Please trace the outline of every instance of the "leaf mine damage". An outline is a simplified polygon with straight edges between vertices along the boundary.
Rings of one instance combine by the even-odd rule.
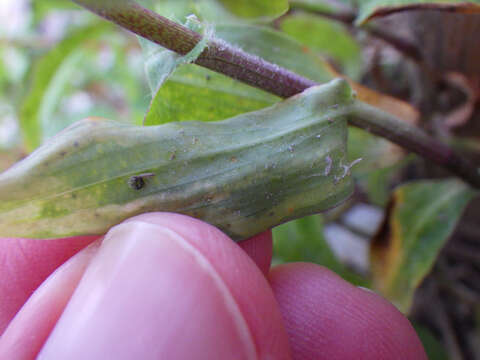
[[[11,237],[54,238],[78,235],[103,234],[111,227],[127,218],[144,212],[165,211],[181,213],[201,219],[221,229],[235,240],[245,239],[286,221],[332,208],[350,196],[353,190],[353,181],[342,165],[346,163],[347,120],[353,99],[351,90],[345,80],[335,80],[327,84],[310,88],[302,93],[267,108],[214,123],[190,121],[143,127],[139,127],[102,119],[89,118],[74,124],[46,143],[21,162],[0,175],[0,236]]]

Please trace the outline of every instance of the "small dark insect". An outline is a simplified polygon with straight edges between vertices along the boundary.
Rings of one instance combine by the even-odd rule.
[[[152,177],[156,175],[152,173],[143,173],[145,174],[141,174],[133,176],[132,176],[128,179],[127,183],[129,187],[135,190],[139,190],[143,188],[145,185],[145,178]]]

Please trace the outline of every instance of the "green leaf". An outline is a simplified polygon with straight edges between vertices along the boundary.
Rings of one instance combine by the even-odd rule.
[[[376,17],[388,15],[399,11],[410,10],[420,10],[423,8],[428,9],[447,10],[452,12],[469,13],[480,13],[480,0],[472,0],[468,1],[464,0],[363,0],[358,2],[359,6],[359,12],[356,21],[357,24],[362,24]]]
[[[136,214],[152,211],[174,211],[202,219],[218,227],[237,240],[244,239],[281,223],[331,208],[351,195],[354,187],[346,165],[347,114],[354,100],[351,89],[345,81],[339,79],[324,85],[311,88],[298,95],[263,110],[240,115],[222,122],[210,123],[197,122],[171,123],[159,126],[141,127],[95,118],[80,121],[57,135],[25,159],[0,175],[0,236],[46,238],[105,233],[110,227]],[[143,181],[142,174],[148,174]]]
[[[344,68],[344,73],[353,78],[357,78],[361,69],[361,50],[359,45],[356,41],[350,34],[345,27],[334,21],[317,16],[299,13],[287,17],[280,23],[280,27],[283,31],[311,49],[319,52],[323,55],[329,56],[339,63]]]
[[[161,15],[180,23],[189,15],[193,14],[203,21],[210,23],[217,23],[221,21],[226,22],[237,22],[241,20],[224,7],[218,0],[198,0],[194,1],[188,0],[163,0],[159,2],[154,0],[150,0],[148,1],[142,1],[147,5]]]
[[[336,14],[340,13],[351,12],[352,0],[290,0],[290,7],[294,9],[303,9],[309,11],[315,11],[324,13],[329,14]]]
[[[288,9],[288,0],[258,0],[254,1],[246,0],[198,0],[194,1],[188,0],[164,0],[160,1],[148,0],[150,1],[142,1],[159,13],[165,16],[179,20],[190,14],[194,14],[207,21],[217,23],[218,21],[227,22],[236,22],[248,20],[260,21],[265,22],[276,18],[285,13]]]
[[[354,169],[353,173],[358,185],[363,187],[371,203],[385,208],[388,204],[392,185],[398,178],[401,171],[416,157],[413,155],[398,161],[392,165],[376,169],[358,176]]]
[[[188,15],[193,14],[197,15],[195,9],[197,1],[194,2],[190,0],[164,0],[160,1],[152,0],[146,1],[139,1],[143,5],[153,9],[156,12],[166,17],[175,21],[180,21],[186,18]]]
[[[204,121],[216,121],[254,110],[261,109],[276,102],[280,99],[261,90],[256,89],[223,75],[195,65],[186,65],[179,68],[159,90],[155,95],[145,119],[145,125],[157,125],[175,121],[187,121],[197,119]]]
[[[363,158],[362,162],[355,167],[353,172],[361,176],[367,175],[372,171],[390,166],[398,162],[403,156],[402,150],[384,139],[375,136],[361,129],[350,127],[349,130],[349,146],[348,150],[349,154],[349,160],[352,161],[358,158]]]
[[[343,264],[339,262],[326,241],[323,234],[323,221],[321,216],[317,215],[313,215],[292,221],[273,228],[274,250],[274,254],[276,262],[309,262],[318,264],[326,267],[335,272],[347,280],[358,285],[366,286],[366,281],[359,276],[347,270]]]
[[[285,13],[289,9],[288,0],[257,0],[253,1],[249,0],[218,0],[224,7],[237,16],[247,18],[275,18]]]
[[[282,262],[306,261],[323,265],[337,272],[342,268],[342,264],[338,261],[330,248],[323,235],[323,223],[322,218],[318,215],[314,215],[295,220],[279,226],[273,229],[274,247],[275,257]]]
[[[145,125],[157,125],[174,121],[187,121],[197,119],[204,121],[216,121],[237,115],[246,112],[263,108],[276,102],[280,99],[263,91],[249,86],[223,75],[195,65],[185,65],[178,67],[181,63],[178,55],[155,44],[144,40],[142,44],[146,58],[146,65],[147,77],[154,96],[149,109],[145,118]],[[175,71],[162,86],[162,84],[175,69]]]
[[[165,84],[159,89],[154,98],[145,119],[145,125],[155,125],[175,121],[198,119],[209,121],[219,120],[245,112],[259,109],[269,105],[280,99],[265,92],[195,65],[184,65],[177,69]],[[216,28],[216,36],[247,51],[319,82],[324,82],[332,79],[332,75],[328,73],[326,65],[320,58],[309,52],[300,44],[281,33],[262,27],[247,25],[221,25]],[[165,73],[159,73],[154,76],[150,75],[150,82],[157,83],[157,79]]]
[[[394,192],[389,212],[380,232],[373,241],[371,252],[372,270],[375,284],[382,292],[388,298],[403,312],[408,312],[414,292],[424,278],[429,272],[439,252],[453,231],[465,207],[476,194],[473,190],[463,183],[456,180],[445,180],[441,181],[418,181],[398,187]]]
[[[70,76],[75,70],[81,55],[78,51],[81,46],[86,42],[95,38],[109,29],[112,29],[110,25],[103,22],[77,29],[69,35],[46,54],[34,65],[32,76],[33,78],[31,87],[21,107],[20,116],[20,124],[28,150],[32,150],[40,145],[44,137],[43,130],[47,123],[49,122],[55,108],[57,106],[64,87],[68,82]]]

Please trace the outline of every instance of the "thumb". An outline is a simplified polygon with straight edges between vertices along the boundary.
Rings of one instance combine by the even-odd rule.
[[[87,269],[65,310],[39,354],[39,359],[102,359],[106,358],[125,359],[192,359],[227,359],[288,358],[288,342],[279,311],[268,283],[250,258],[235,244],[217,229],[194,219],[172,214],[157,214],[157,219],[137,217],[112,229],[108,234]]]

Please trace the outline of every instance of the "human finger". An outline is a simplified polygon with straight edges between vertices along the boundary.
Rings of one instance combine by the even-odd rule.
[[[18,239],[10,238],[0,238],[0,297],[1,301],[0,312],[0,335],[4,331],[8,324],[31,295],[46,278],[57,268],[75,254],[89,244],[98,239],[97,235],[64,239],[46,240]]]
[[[187,359],[194,355],[199,359],[220,359],[229,358],[262,359],[266,358],[289,359],[288,343],[280,314],[267,281],[253,261],[234,243],[218,230],[198,220],[175,214],[152,214],[134,218],[112,229],[106,237],[90,264],[56,326],[39,354],[39,359],[60,358],[103,358],[107,355],[118,359],[138,357],[144,359],[154,358]]]
[[[378,295],[351,285],[329,270],[317,265],[305,263],[295,263],[275,267],[270,274],[269,279],[284,318],[294,359],[299,360],[315,359],[320,360],[324,359],[333,360],[357,359],[422,360],[427,359],[422,346],[414,330],[409,322],[394,306]]]

